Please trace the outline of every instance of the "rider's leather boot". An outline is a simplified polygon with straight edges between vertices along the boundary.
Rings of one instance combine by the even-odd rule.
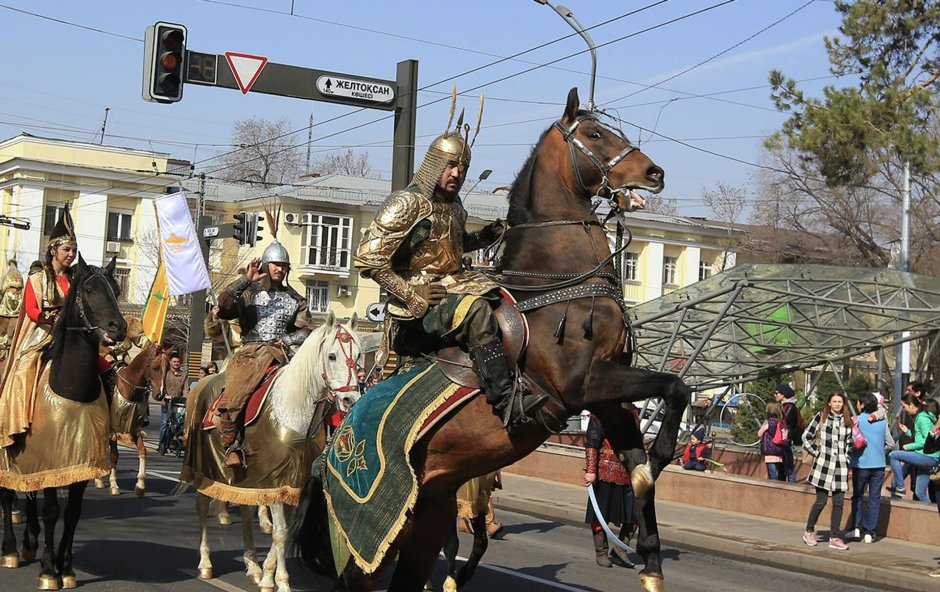
[[[548,395],[542,394],[523,393],[514,397],[514,383],[500,340],[493,340],[470,348],[470,354],[487,400],[502,418],[507,406],[511,405],[508,427],[527,422],[548,400]]]
[[[238,439],[239,429],[238,422],[232,418],[228,411],[219,410],[219,432],[225,456],[224,466],[232,468],[245,466],[245,462]]]

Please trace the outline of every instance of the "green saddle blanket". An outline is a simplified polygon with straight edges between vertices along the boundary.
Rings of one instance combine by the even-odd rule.
[[[417,499],[418,481],[409,460],[412,447],[417,440],[423,424],[443,403],[461,390],[469,390],[454,384],[434,365],[418,367],[380,382],[362,397],[344,419],[325,452],[324,491],[329,509],[333,551],[337,572],[341,574],[351,555],[359,568],[369,574],[376,570],[404,524]]]

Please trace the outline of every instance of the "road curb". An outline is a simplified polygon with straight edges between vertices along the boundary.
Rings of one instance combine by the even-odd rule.
[[[872,565],[879,560],[869,555],[848,556],[844,551],[827,550],[825,541],[815,548],[807,548],[739,537],[729,538],[713,533],[662,523],[660,523],[660,536],[665,544],[674,544],[694,549],[698,551],[751,561],[781,569],[794,570],[808,575],[838,578],[860,584],[907,592],[936,592],[938,584],[925,574],[935,566],[924,566],[912,561],[905,564],[890,556],[890,566]],[[524,513],[573,524],[583,524],[586,508],[555,500],[522,499],[500,490],[493,496],[497,508]],[[837,553],[839,558],[823,556]]]

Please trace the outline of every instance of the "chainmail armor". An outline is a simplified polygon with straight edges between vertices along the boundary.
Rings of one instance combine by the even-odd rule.
[[[251,302],[256,308],[258,319],[257,324],[241,338],[243,342],[271,342],[284,337],[297,309],[297,304],[287,291],[266,291],[262,290],[252,296]]]

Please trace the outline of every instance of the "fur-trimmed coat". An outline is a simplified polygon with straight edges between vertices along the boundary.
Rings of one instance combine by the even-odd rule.
[[[851,427],[846,427],[841,415],[830,414],[822,430],[820,430],[821,412],[816,414],[805,430],[803,437],[803,449],[814,457],[810,473],[807,479],[808,483],[831,493],[848,491],[849,451],[851,447]]]

